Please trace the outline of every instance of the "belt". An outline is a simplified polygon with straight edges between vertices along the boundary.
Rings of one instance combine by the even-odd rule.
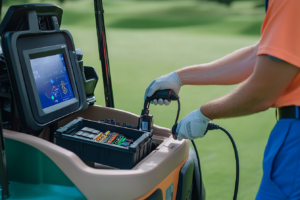
[[[281,119],[294,118],[299,119],[300,117],[300,107],[298,106],[286,106],[284,107],[278,108],[278,118]]]

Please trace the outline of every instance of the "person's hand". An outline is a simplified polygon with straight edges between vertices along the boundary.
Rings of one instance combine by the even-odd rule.
[[[178,140],[187,139],[191,140],[201,137],[199,138],[204,137],[205,133],[206,133],[207,127],[210,120],[210,119],[206,117],[201,113],[200,108],[190,113],[181,120],[178,124],[176,131]]]
[[[145,101],[147,99],[145,98],[152,96],[157,90],[161,90],[170,89],[177,94],[178,94],[182,84],[176,72],[172,72],[172,73],[162,76],[156,79],[150,84],[146,90],[144,98]],[[158,105],[157,104],[161,105],[166,104],[164,105],[169,105],[170,103],[169,101],[161,99],[156,99],[150,102],[154,104],[154,105]]]

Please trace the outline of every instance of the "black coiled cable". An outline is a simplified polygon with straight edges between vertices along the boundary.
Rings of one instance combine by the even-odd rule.
[[[179,97],[177,94],[170,90],[161,90],[163,91],[158,91],[152,96],[147,98],[144,103],[144,108],[142,111],[142,115],[147,114],[149,113],[149,109],[150,101],[156,98],[158,98],[169,97],[165,99],[172,100],[177,100],[178,104],[177,116],[176,117],[175,124],[172,128],[172,134],[176,136],[175,138],[177,137],[177,133],[176,132],[180,111],[180,102]],[[212,123],[209,123],[207,128],[207,132],[209,130],[221,130],[225,133],[226,133],[230,140],[232,144],[234,150],[236,163],[236,176],[234,193],[233,200],[236,200],[237,198],[239,182],[239,160],[237,148],[233,139],[229,132],[225,129],[216,124]],[[200,177],[202,177],[201,172],[200,164],[200,160],[195,142],[191,140],[193,146],[195,150],[197,157],[199,171]],[[202,191],[202,181],[200,181],[200,191]]]
[[[209,123],[207,128],[207,132],[209,130],[222,130],[229,138],[232,144],[234,150],[236,163],[236,175],[234,193],[233,200],[236,200],[237,198],[239,183],[239,158],[237,148],[235,143],[234,140],[231,135],[227,130],[222,127],[218,125],[213,123]],[[200,177],[202,177],[200,163],[200,159],[195,142],[192,139],[191,141],[193,146],[196,153],[197,158]],[[180,102],[179,97],[177,100],[178,104],[178,108],[175,124],[172,129],[173,135],[176,130],[177,125],[179,117],[180,111]],[[200,191],[202,191],[202,181],[200,181]]]
[[[207,129],[208,130],[218,130],[218,129],[223,131],[229,138],[232,144],[234,151],[236,163],[236,175],[235,186],[233,200],[236,200],[237,198],[239,183],[239,158],[237,148],[233,138],[229,132],[224,128],[218,125],[213,123],[209,123]]]

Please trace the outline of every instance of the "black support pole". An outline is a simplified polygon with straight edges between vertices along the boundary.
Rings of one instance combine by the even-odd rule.
[[[114,107],[114,103],[112,85],[111,79],[109,62],[107,46],[105,29],[104,18],[103,13],[104,13],[102,0],[94,0],[95,17],[96,21],[97,32],[98,44],[99,55],[101,62],[102,68],[102,72],[104,88],[106,106],[109,107]]]
[[[0,151],[1,149],[0,156],[0,177],[2,192],[2,199],[6,199],[9,197],[8,182],[6,166],[6,155],[4,143],[3,131],[2,122],[1,109],[3,108],[0,108]]]

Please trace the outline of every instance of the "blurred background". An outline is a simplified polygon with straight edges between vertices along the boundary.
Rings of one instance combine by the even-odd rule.
[[[228,0],[104,0],[106,30],[108,47],[115,104],[116,108],[135,113],[140,115],[145,90],[153,79],[188,65],[210,62],[247,45],[254,45],[260,38],[260,30],[264,17],[264,0],[255,0],[251,1],[241,0],[232,1]],[[240,180],[239,199],[248,200],[253,200],[258,190],[262,174],[262,161],[264,149],[271,129],[276,122],[274,109],[269,109],[268,111],[250,116],[232,119],[216,120],[215,122],[224,127],[232,133],[239,151],[241,172]],[[76,48],[81,48],[84,54],[83,58],[85,66],[92,66],[97,69],[100,80],[96,90],[97,104],[105,106],[101,68],[98,53],[93,0],[4,0],[2,18],[9,6],[13,4],[38,2],[53,3],[62,7],[64,11],[62,24],[62,28],[68,29],[73,35]],[[196,140],[201,160],[202,171],[208,200],[221,200],[232,199],[235,177],[235,162],[232,146],[226,135],[219,131],[211,131],[204,138]],[[236,86],[184,86],[180,92],[181,102],[181,113],[180,118],[209,101],[227,93],[236,87]],[[158,125],[170,128],[174,122],[177,109],[176,102],[168,106],[151,106],[150,111],[154,116],[154,122]]]

